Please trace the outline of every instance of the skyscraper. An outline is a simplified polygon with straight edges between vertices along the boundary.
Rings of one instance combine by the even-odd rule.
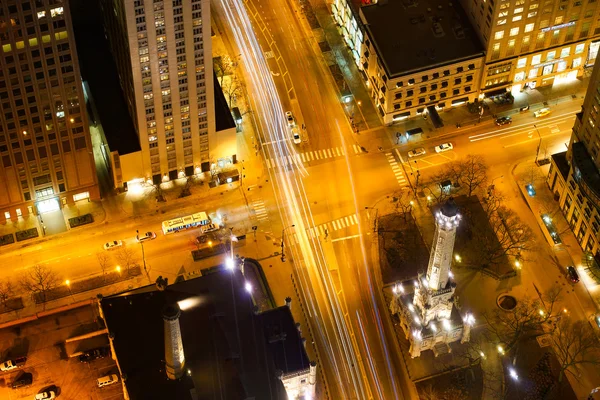
[[[600,129],[600,66],[596,65],[593,70],[589,86],[581,112],[577,114],[570,141],[567,151],[552,155],[547,182],[581,247],[586,253],[586,261],[590,266],[595,263],[597,268],[600,264]]]
[[[106,29],[116,61],[122,87],[140,140],[141,152],[120,158],[119,167],[122,171],[122,182],[131,182],[137,179],[150,180],[155,184],[210,170],[213,164],[223,165],[235,161],[235,145],[221,146],[223,135],[216,137],[218,129],[215,114],[215,104],[216,100],[211,52],[210,4],[208,0],[101,0]]]
[[[2,110],[0,123],[0,218],[16,221],[18,217],[59,209],[63,205],[80,200],[100,198],[92,151],[92,147],[68,3],[58,0],[3,0],[0,4],[0,105]]]
[[[487,54],[481,89],[487,94],[502,93],[508,90],[516,91],[570,81],[582,76],[585,67],[594,65],[600,42],[600,9],[596,0],[581,1],[555,0],[461,0],[461,3],[484,45]]]

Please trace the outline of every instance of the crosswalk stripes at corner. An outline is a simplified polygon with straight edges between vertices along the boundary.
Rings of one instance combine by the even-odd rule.
[[[320,150],[314,150],[306,152],[298,153],[297,154],[272,158],[266,158],[265,161],[268,169],[279,167],[286,167],[300,162],[305,163],[332,158],[341,157],[347,153],[343,147],[338,146]],[[362,151],[359,145],[354,144],[352,149],[355,154],[360,154]]]
[[[404,176],[402,169],[394,157],[392,153],[386,153],[386,157],[390,165],[398,183],[401,187],[403,187],[407,185],[407,181],[405,177]]]
[[[319,236],[326,236],[330,233],[342,229],[358,224],[358,218],[356,214],[351,215],[339,218],[323,224],[317,225],[308,229],[307,228],[309,238],[313,238]]]
[[[268,213],[265,205],[263,199],[253,201],[249,202],[249,207],[254,211],[254,215],[257,220],[259,221],[263,221],[268,219]]]

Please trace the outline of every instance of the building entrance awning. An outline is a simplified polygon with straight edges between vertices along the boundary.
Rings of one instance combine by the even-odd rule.
[[[490,98],[506,94],[507,92],[506,88],[501,88],[497,89],[494,89],[484,93],[486,98],[487,97]]]

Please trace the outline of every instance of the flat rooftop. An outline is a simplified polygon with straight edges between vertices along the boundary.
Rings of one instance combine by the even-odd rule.
[[[132,400],[162,399],[244,399],[287,400],[285,389],[276,374],[279,369],[285,371],[283,357],[289,357],[289,368],[301,367],[309,362],[299,337],[294,335],[295,326],[289,310],[277,309],[257,315],[250,297],[244,288],[244,277],[238,272],[232,275],[229,271],[218,269],[208,275],[170,285],[163,292],[152,285],[102,299],[101,304],[109,332],[115,336],[113,342],[119,365],[127,377],[125,385]],[[165,371],[164,328],[162,316],[162,310],[165,305],[186,300],[191,307],[183,309],[179,319],[185,359],[185,368],[191,372],[178,380],[168,380]],[[269,341],[272,337],[275,325],[284,335],[283,340]]]
[[[458,1],[430,0],[388,0],[387,2],[364,6],[360,10],[363,22],[389,78],[417,72],[479,57],[484,55],[484,49]]]

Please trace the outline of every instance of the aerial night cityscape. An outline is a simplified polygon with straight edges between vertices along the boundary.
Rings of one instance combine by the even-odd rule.
[[[597,0],[69,0],[0,0],[0,399],[263,400],[600,400],[600,63],[595,63],[600,47],[600,6]]]

